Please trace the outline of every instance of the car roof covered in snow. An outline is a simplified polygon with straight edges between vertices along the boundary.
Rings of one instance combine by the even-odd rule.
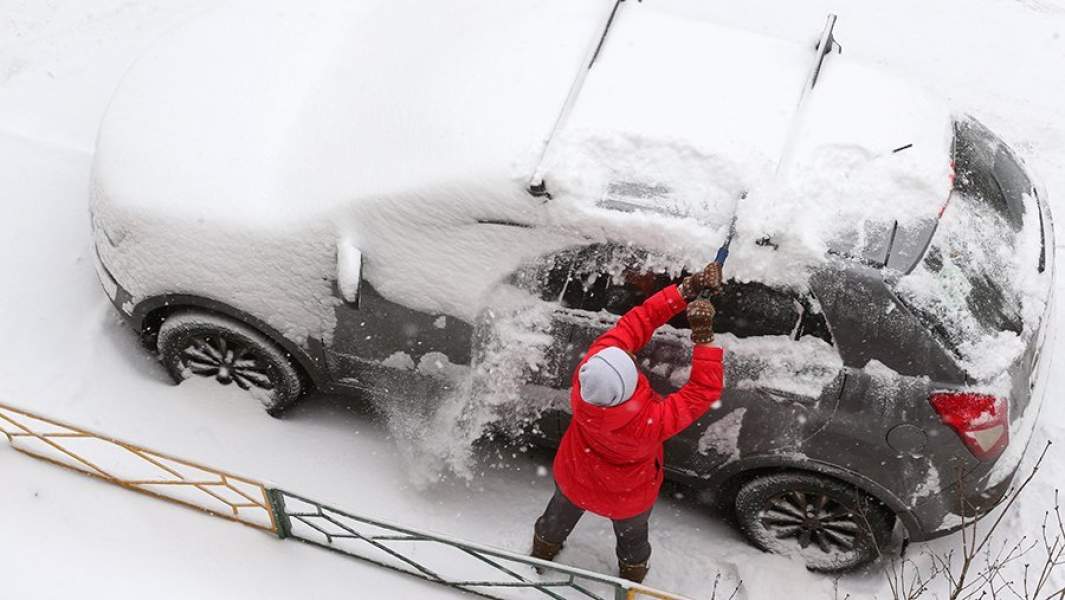
[[[521,192],[590,43],[596,39],[611,2],[460,0],[381,0],[292,3],[243,0],[213,10],[160,42],[131,69],[113,98],[97,140],[96,193],[112,203],[155,210],[183,210],[215,218],[292,220],[362,198],[471,185],[504,194]],[[738,198],[773,177],[783,156],[797,171],[826,162],[819,151],[826,147],[858,149],[868,159],[896,160],[890,149],[912,143],[902,158],[946,182],[949,141],[947,113],[911,87],[837,56],[827,62],[815,96],[796,119],[798,98],[813,55],[812,49],[674,16],[644,4],[626,3],[552,156],[547,156],[547,180],[557,194],[597,200],[616,189],[666,189],[678,212],[721,220]]]
[[[730,217],[739,198],[744,199],[738,213],[764,222],[770,210],[782,216],[799,207],[825,221],[841,220],[824,212],[843,209],[852,234],[857,222],[867,218],[904,221],[935,218],[949,192],[951,117],[947,106],[911,84],[835,52],[825,60],[816,86],[800,107],[799,100],[815,56],[813,41],[806,47],[700,21],[680,19],[669,13],[637,6],[613,27],[606,47],[587,80],[555,155],[548,158],[547,183],[586,197],[618,199],[617,189],[656,190],[656,202],[669,201],[685,214]],[[843,232],[822,232],[831,238]]]

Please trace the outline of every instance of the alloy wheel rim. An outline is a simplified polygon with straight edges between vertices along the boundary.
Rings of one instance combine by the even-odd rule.
[[[780,540],[794,539],[800,548],[804,550],[812,546],[827,554],[850,553],[856,550],[861,532],[860,517],[849,508],[831,497],[823,494],[790,491],[770,499],[760,516],[761,524],[771,535]]]
[[[193,335],[180,354],[182,366],[196,376],[214,379],[223,386],[233,383],[244,390],[255,388],[274,392],[275,386],[270,371],[270,366],[249,346],[220,335]]]

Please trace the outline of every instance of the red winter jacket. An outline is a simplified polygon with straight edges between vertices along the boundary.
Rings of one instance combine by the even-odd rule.
[[[686,428],[705,413],[720,398],[723,378],[722,349],[714,347],[696,346],[693,353],[691,373],[688,383],[665,399],[652,390],[646,376],[640,371],[636,388],[629,401],[613,407],[601,407],[585,402],[581,397],[577,373],[585,361],[601,349],[613,346],[635,353],[649,341],[654,331],[687,307],[676,286],[670,286],[647,299],[643,304],[628,311],[613,328],[595,340],[573,375],[571,397],[573,418],[562,440],[554,462],[554,477],[563,494],[578,507],[615,520],[633,517],[650,509],[656,500],[663,478],[663,442]]]

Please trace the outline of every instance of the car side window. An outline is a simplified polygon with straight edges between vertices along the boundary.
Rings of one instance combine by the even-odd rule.
[[[795,333],[801,316],[802,307],[792,296],[759,283],[742,283],[731,281],[726,283],[721,294],[713,299],[717,313],[715,320],[715,330],[721,333],[730,333],[740,338],[773,335],[791,335]]]
[[[826,319],[817,307],[816,301],[810,296],[801,296],[792,292],[774,288],[761,283],[728,281],[724,286],[722,293],[713,299],[717,313],[715,320],[715,332],[730,333],[739,338],[766,336],[787,336],[796,340],[810,335],[832,344],[832,337]]]
[[[552,256],[541,279],[541,296],[544,300],[556,301],[565,308],[596,312],[603,310],[619,315],[642,302],[659,290],[670,284],[674,280],[668,274],[650,272],[641,266],[643,257],[637,252],[624,247],[609,245],[596,245],[565,252]]]
[[[668,285],[679,283],[685,274],[673,277],[666,273],[647,271],[635,253],[609,246],[591,246],[575,251],[561,253],[552,257],[542,275],[540,292],[543,299],[557,302],[564,308],[593,312],[606,311],[613,314],[622,315]],[[716,309],[715,332],[729,333],[741,338],[776,335],[784,335],[797,339],[810,334],[831,343],[831,335],[824,317],[815,309],[813,300],[759,283],[728,281],[720,294],[712,299]],[[678,329],[688,329],[687,317],[682,313],[669,322]]]

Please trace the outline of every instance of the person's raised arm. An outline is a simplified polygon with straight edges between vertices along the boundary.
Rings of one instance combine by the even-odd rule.
[[[642,439],[655,439],[663,441],[682,431],[703,415],[720,398],[723,383],[722,350],[712,345],[713,336],[712,325],[715,312],[711,302],[704,300],[697,300],[689,304],[687,311],[692,330],[692,339],[695,344],[693,351],[691,370],[688,382],[677,391],[658,402],[648,403],[641,416],[629,422],[629,426],[633,428],[632,435]]]
[[[586,354],[590,355],[607,346],[615,346],[632,353],[639,351],[650,339],[654,332],[681,311],[705,289],[715,289],[721,286],[721,276],[720,265],[711,262],[704,270],[685,278],[679,286],[671,285],[651,296],[640,305],[633,308],[624,314],[614,326],[595,340]]]
[[[613,327],[596,339],[586,353],[591,356],[604,347],[615,346],[631,353],[636,353],[648,342],[655,331],[687,306],[677,286],[671,285],[656,293],[639,305],[626,312]]]

